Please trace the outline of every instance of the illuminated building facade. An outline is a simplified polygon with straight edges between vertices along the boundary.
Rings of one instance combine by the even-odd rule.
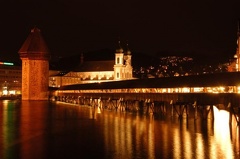
[[[47,100],[48,98],[48,94],[49,72],[49,61],[50,55],[46,44],[43,38],[39,29],[35,27],[31,31],[31,32],[20,49],[19,52],[20,57],[22,61],[22,100]]]
[[[61,74],[60,72],[51,73],[49,80],[49,86],[52,87],[58,87],[66,85],[80,84],[87,83],[93,83],[106,82],[113,81],[126,80],[133,79],[132,71],[133,69],[131,63],[131,52],[127,46],[127,48],[125,52],[124,51],[120,45],[120,41],[119,43],[119,48],[116,49],[115,58],[115,60],[103,61],[83,61],[83,56],[82,54],[80,61],[81,59],[80,65],[78,66],[73,70],[65,74]]]
[[[5,96],[20,95],[21,93],[21,80],[22,74],[21,66],[14,65],[14,63],[6,62],[0,62],[0,81],[1,87],[0,96]]]
[[[119,47],[116,51],[115,56],[114,75],[114,79],[117,80],[121,80],[130,79],[132,78],[132,74],[131,57],[131,52],[127,46],[127,50],[125,54],[124,53],[124,52],[120,44],[120,40],[119,42]]]

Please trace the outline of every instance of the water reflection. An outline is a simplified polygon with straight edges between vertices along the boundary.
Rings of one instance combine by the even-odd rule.
[[[18,120],[17,117],[16,110],[15,112],[16,107],[15,103],[6,100],[1,103],[0,112],[1,112],[0,117],[0,122],[1,120],[0,127],[0,149],[1,153],[0,154],[2,154],[8,158],[10,158],[15,157],[12,155],[18,153],[18,149],[12,149],[10,148],[18,137],[19,135],[16,130],[18,126],[17,121]]]
[[[223,110],[219,110],[216,108],[214,109],[215,115],[215,125],[214,134],[216,139],[212,145],[211,146],[211,151],[213,151],[217,152],[218,149],[221,149],[222,151],[218,153],[216,157],[219,158],[230,158],[234,156],[232,149],[233,149],[231,141],[231,136],[229,126],[229,114],[228,112]]]
[[[0,158],[6,159],[31,158],[122,158],[187,158],[239,158],[239,128],[234,120],[231,126],[229,124],[229,113],[224,110],[219,110],[214,106],[214,112],[215,120],[207,119],[203,120],[199,117],[196,121],[194,118],[184,119],[180,121],[176,118],[158,118],[152,115],[140,114],[94,109],[90,107],[72,105],[60,103],[51,103],[44,101],[1,101],[0,106]]]

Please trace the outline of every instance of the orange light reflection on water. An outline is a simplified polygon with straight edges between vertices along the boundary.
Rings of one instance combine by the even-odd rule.
[[[0,107],[2,111],[0,117],[3,121],[0,131],[1,138],[5,139],[0,142],[4,147],[3,151],[0,148],[0,156],[4,153],[5,156],[15,151],[14,147],[8,147],[14,144],[18,145],[19,156],[23,156],[26,158],[31,158],[36,155],[32,153],[40,154],[42,158],[49,156],[47,145],[54,150],[58,150],[58,146],[70,143],[69,140],[77,146],[70,149],[76,148],[79,145],[85,147],[85,143],[93,142],[100,143],[94,139],[99,139],[102,144],[96,148],[104,150],[105,157],[114,158],[175,158],[184,158],[189,159],[194,158],[198,159],[203,158],[232,158],[236,157],[236,152],[239,152],[239,130],[234,117],[232,127],[229,126],[229,112],[224,110],[219,110],[214,106],[214,121],[213,123],[210,114],[205,121],[199,116],[196,120],[184,118],[182,122],[178,121],[157,119],[148,114],[144,115],[140,115],[116,111],[110,111],[70,105],[58,105],[54,108],[39,102],[24,102],[24,107],[17,109],[7,103]],[[13,124],[7,126],[4,124],[9,122]],[[89,143],[89,145],[94,145],[91,149],[95,147],[95,143]],[[63,147],[64,149],[59,148],[59,150],[64,150],[68,147]],[[19,114],[14,113],[14,108]],[[19,131],[12,131],[17,128]],[[82,151],[76,151],[77,153]]]
[[[217,158],[232,158],[233,156],[233,150],[230,131],[229,122],[229,112],[225,110],[220,110],[216,107],[214,107],[214,118],[215,116],[214,125],[214,132],[215,140],[211,142],[215,143],[213,144],[211,144],[211,149],[212,153],[214,153],[219,149],[223,150],[221,152],[223,153],[219,153],[219,150],[218,151],[218,153],[215,154]]]

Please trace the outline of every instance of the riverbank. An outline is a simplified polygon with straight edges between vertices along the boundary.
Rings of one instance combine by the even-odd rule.
[[[0,100],[12,100],[21,99],[21,96],[19,95],[15,95],[17,96],[0,96]]]

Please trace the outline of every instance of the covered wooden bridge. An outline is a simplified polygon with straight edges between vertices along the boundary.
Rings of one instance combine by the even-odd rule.
[[[222,73],[199,75],[189,76],[143,79],[137,79],[120,81],[110,82],[93,83],[83,84],[69,85],[61,87],[56,90],[51,92],[51,94],[56,100],[81,104],[86,104],[103,108],[119,110],[138,110],[144,108],[148,111],[155,113],[165,113],[167,109],[171,107],[171,113],[176,114],[181,117],[188,111],[189,107],[204,108],[207,112],[211,112],[213,104],[227,110],[229,106],[233,107],[236,113],[240,103],[240,72],[232,72],[230,73]]]

